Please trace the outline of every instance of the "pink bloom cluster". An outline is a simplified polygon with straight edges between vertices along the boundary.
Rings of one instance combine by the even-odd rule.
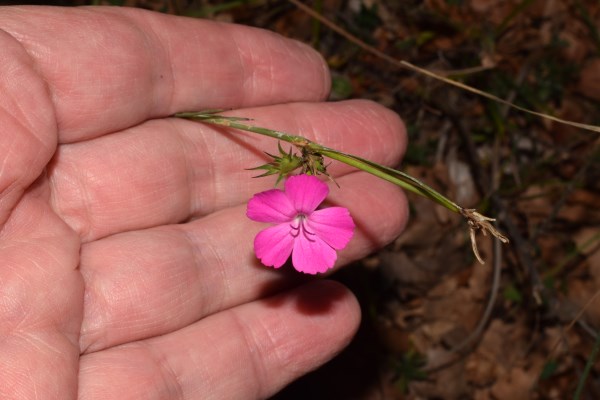
[[[257,233],[254,243],[255,253],[264,265],[280,268],[292,254],[292,263],[296,270],[310,274],[323,273],[333,266],[337,258],[336,250],[344,249],[352,237],[355,225],[347,209],[342,207],[332,207],[316,210],[329,193],[329,187],[313,175],[298,175],[288,177],[283,190],[274,189],[256,194],[248,203],[247,216],[254,221],[272,223],[276,224]]]

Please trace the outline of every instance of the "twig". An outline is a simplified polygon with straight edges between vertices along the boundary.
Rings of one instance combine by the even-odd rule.
[[[469,351],[463,351],[480,339],[491,317],[498,294],[500,286],[502,259],[502,248],[500,239],[496,238],[494,241],[493,254],[493,272],[490,293],[485,309],[474,331],[469,334],[467,338],[449,350],[455,354],[448,359],[438,364],[424,369],[424,371],[430,374],[447,368],[469,355]]]
[[[598,333],[583,320],[582,317],[585,312],[596,298],[600,295],[600,290],[597,290],[592,297],[588,300],[574,317],[564,331],[563,336],[567,333],[577,324],[592,337],[595,338]],[[558,338],[552,347],[546,361],[548,361],[556,350],[559,344],[562,339]]]
[[[430,77],[494,101],[508,106],[529,114],[563,124],[569,125],[598,133],[600,133],[600,127],[592,125],[570,121],[525,108],[512,103],[506,100],[462,83],[442,76],[443,72],[433,72],[416,66],[404,60],[399,60],[369,45],[357,37],[346,31],[301,2],[297,0],[288,0],[288,1],[325,25],[351,42],[378,57],[397,67],[407,69]]]

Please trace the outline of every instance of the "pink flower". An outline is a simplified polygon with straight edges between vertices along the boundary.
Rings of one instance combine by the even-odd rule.
[[[333,266],[337,258],[336,250],[343,249],[351,239],[355,225],[347,209],[342,207],[333,207],[316,210],[329,193],[329,187],[313,175],[298,175],[287,178],[284,190],[273,189],[256,194],[248,203],[247,216],[254,221],[273,223],[277,224],[259,232],[254,241],[255,253],[264,265],[280,268],[292,253],[292,263],[296,270],[310,274],[324,272]]]

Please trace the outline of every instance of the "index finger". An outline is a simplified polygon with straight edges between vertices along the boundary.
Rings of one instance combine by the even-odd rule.
[[[274,33],[250,27],[165,15],[137,9],[102,7],[77,8],[37,7],[9,7],[0,11],[0,27],[16,38],[32,57],[48,86],[56,110],[60,142],[73,142],[126,128],[148,119],[169,115],[176,112],[212,108],[233,108],[299,101],[321,100],[327,95],[330,81],[326,66],[319,54],[304,44],[284,38]]]

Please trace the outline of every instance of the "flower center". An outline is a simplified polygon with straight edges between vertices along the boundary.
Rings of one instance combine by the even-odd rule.
[[[298,214],[290,225],[291,231],[290,229],[290,234],[295,238],[301,234],[308,240],[312,242],[316,240],[310,236],[315,236],[315,233],[308,230],[307,227],[307,216],[303,214]]]

